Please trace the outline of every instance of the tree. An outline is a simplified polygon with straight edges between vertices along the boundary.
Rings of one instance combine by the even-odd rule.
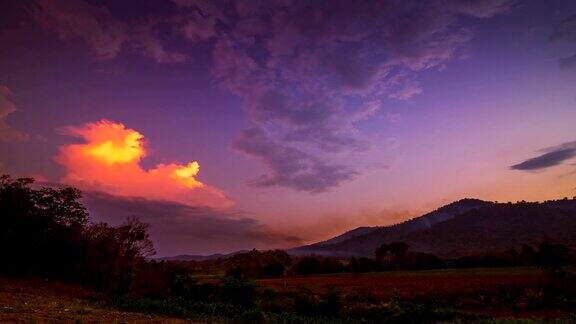
[[[375,254],[376,258],[385,262],[390,266],[395,267],[400,267],[405,260],[409,249],[409,245],[403,242],[393,242],[389,244],[383,244],[375,250]]]
[[[118,227],[112,227],[104,223],[88,225],[88,212],[80,202],[81,192],[71,187],[56,188],[41,187],[37,189],[32,187],[34,180],[29,178],[12,179],[5,175],[0,177],[0,254],[3,260],[0,267],[0,273],[14,275],[35,275],[72,280],[80,280],[98,288],[127,292],[133,283],[134,275],[150,255],[154,254],[153,244],[149,237],[148,226],[133,217]]]
[[[566,265],[569,260],[568,253],[568,248],[562,244],[552,243],[549,241],[543,241],[539,246],[535,256],[535,259],[537,266],[544,270],[549,271],[553,275],[558,275],[564,273],[563,266]]]
[[[85,241],[87,247],[83,277],[85,281],[100,289],[106,288],[119,293],[124,293],[129,291],[134,278],[134,273],[140,264],[145,262],[146,258],[155,254],[153,244],[149,237],[148,230],[148,225],[143,223],[133,217],[128,219],[121,225],[117,227],[112,227],[105,223],[99,223],[89,226],[86,230]]]
[[[78,262],[81,251],[82,231],[88,220],[88,211],[77,201],[82,197],[79,190],[71,188],[45,188],[35,189],[31,188],[34,180],[30,178],[19,178],[14,180],[4,174],[0,179],[0,253],[5,261],[0,271],[9,274],[17,274],[21,275],[30,273],[51,276],[58,274],[74,275],[78,266]]]

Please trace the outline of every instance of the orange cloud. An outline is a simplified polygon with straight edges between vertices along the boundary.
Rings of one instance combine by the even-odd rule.
[[[146,156],[146,149],[143,135],[135,130],[127,128],[123,124],[105,120],[88,123],[80,127],[68,127],[63,129],[63,134],[84,139],[87,143],[79,144],[73,144],[62,146],[56,160],[65,167],[67,173],[62,181],[85,190],[92,190],[103,191],[110,194],[129,197],[142,197],[146,198],[172,201],[194,206],[201,205],[218,208],[230,207],[233,203],[222,191],[201,182],[196,178],[200,170],[200,165],[196,160],[183,165],[175,163],[161,164],[147,171],[140,166],[141,159]]]

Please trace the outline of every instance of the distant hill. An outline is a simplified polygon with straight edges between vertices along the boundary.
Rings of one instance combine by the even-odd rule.
[[[397,241],[408,243],[414,251],[430,253],[449,258],[494,250],[506,249],[524,244],[536,244],[546,239],[561,241],[576,246],[576,199],[568,199],[535,203],[520,202],[516,203],[496,203],[473,199],[464,199],[439,208],[432,212],[396,225],[381,227],[362,227],[348,232],[329,240],[288,250],[290,254],[297,255],[356,256],[372,256],[375,249],[382,244]]]
[[[246,250],[238,251],[226,254],[222,254],[218,253],[219,254],[203,255],[192,255],[184,254],[180,255],[157,258],[155,260],[164,261],[204,261],[211,260],[224,259],[229,258],[235,255],[247,252]]]

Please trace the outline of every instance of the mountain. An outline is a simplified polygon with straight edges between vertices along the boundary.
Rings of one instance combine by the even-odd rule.
[[[535,203],[520,202],[516,203],[496,203],[473,199],[464,199],[439,208],[432,212],[396,225],[381,227],[362,227],[348,232],[329,240],[288,250],[292,255],[310,255],[310,254],[345,257],[350,256],[371,256],[376,248],[382,244],[396,241],[408,243],[414,251],[430,253],[447,258],[456,257],[493,250],[507,249],[525,244],[536,244],[546,239],[558,240],[576,246],[576,199],[568,199]]]
[[[325,241],[319,242],[314,244],[314,246],[325,246],[337,243],[359,236],[366,235],[370,233],[379,229],[381,227],[358,227],[358,228],[351,230],[348,231],[340,235]]]
[[[418,230],[429,228],[435,224],[452,218],[467,211],[493,203],[475,199],[463,199],[439,208],[422,216],[392,226],[376,227],[360,227],[352,230],[328,240],[288,250],[288,253],[295,255],[309,255],[311,254],[333,256],[353,256],[366,254],[365,251],[372,251],[386,240],[392,241],[400,234],[406,233]],[[349,241],[355,243],[348,249]],[[337,250],[333,247],[340,247],[344,249]]]

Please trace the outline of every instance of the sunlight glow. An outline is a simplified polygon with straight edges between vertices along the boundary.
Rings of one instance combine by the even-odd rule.
[[[204,185],[193,177],[198,174],[200,167],[198,161],[193,161],[186,165],[178,168],[173,171],[173,176],[179,181],[186,186],[190,188],[198,187]]]
[[[128,163],[135,160],[139,160],[145,153],[141,143],[143,135],[135,131],[132,130],[123,140],[118,142],[112,141],[106,141],[100,144],[93,144],[95,145],[87,148],[87,152],[100,158],[109,164],[120,163]]]
[[[174,163],[162,163],[145,170],[140,164],[140,160],[146,155],[144,135],[133,129],[127,128],[124,124],[106,120],[101,120],[76,127],[68,127],[63,130],[64,134],[84,139],[86,143],[65,145],[60,148],[60,152],[56,159],[60,164],[64,166],[67,172],[63,182],[75,185],[85,190],[103,191],[115,195],[174,201],[190,205],[202,205],[221,208],[231,207],[232,202],[224,193],[217,189],[201,182],[196,178],[200,167],[198,161],[193,161],[186,164]]]

